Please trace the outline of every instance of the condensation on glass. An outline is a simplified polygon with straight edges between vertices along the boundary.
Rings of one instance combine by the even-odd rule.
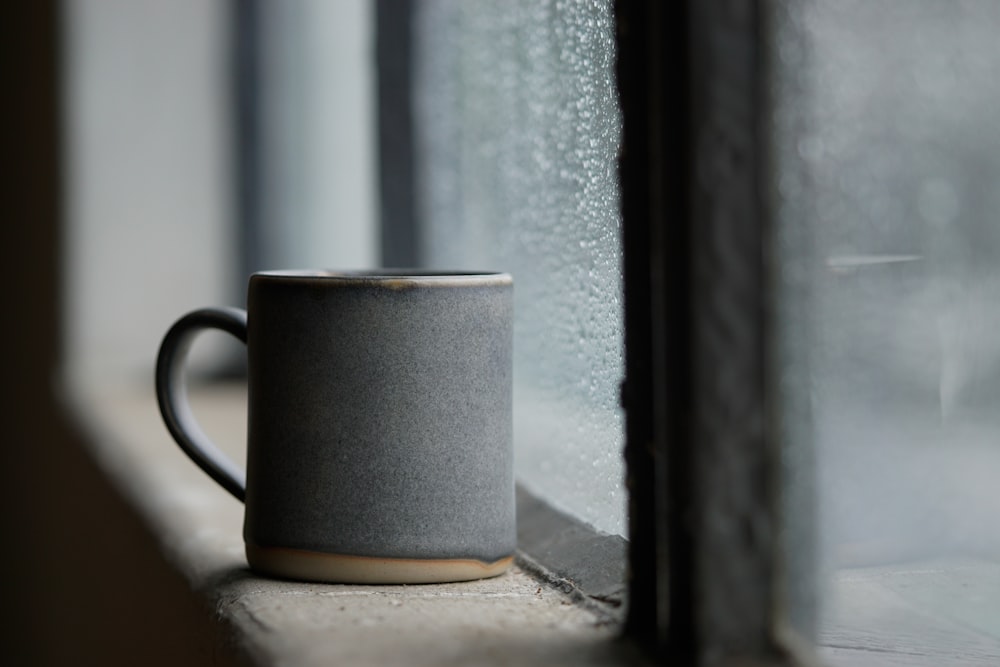
[[[620,228],[617,171],[620,123],[614,80],[614,31],[609,2],[508,0],[472,3],[425,0],[416,4],[416,83],[418,208],[425,227],[422,241],[427,265],[503,269],[515,278],[515,441],[518,478],[528,487],[606,532],[625,533],[622,461],[623,422],[617,399],[623,372]]]
[[[1000,3],[967,1],[813,0],[786,3],[775,40],[776,81],[793,82],[794,98],[778,98],[775,120],[778,296],[810,295],[778,306],[779,338],[786,361],[779,375],[793,406],[808,394],[810,426],[786,425],[786,434],[814,447],[818,480],[821,560],[829,576],[820,642],[850,644],[850,624],[864,625],[871,650],[909,647],[955,665],[950,657],[970,650],[991,664],[1000,659],[1000,398],[1000,64]]]

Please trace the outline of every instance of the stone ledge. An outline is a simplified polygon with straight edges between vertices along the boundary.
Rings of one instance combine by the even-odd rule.
[[[568,594],[537,579],[518,567],[496,579],[457,584],[406,586],[321,585],[258,578],[246,568],[241,535],[242,506],[195,467],[171,440],[160,421],[151,388],[89,386],[70,390],[67,400],[88,438],[91,453],[112,482],[144,517],[168,559],[212,608],[236,654],[253,664],[450,665],[615,665],[639,663],[639,657],[618,638],[617,627],[604,615],[575,603]],[[233,384],[191,387],[192,406],[207,433],[238,462],[242,462],[245,433],[245,390]]]

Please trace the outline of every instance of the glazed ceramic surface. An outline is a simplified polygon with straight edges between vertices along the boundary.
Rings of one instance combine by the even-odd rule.
[[[182,318],[164,341],[158,369],[158,392],[166,423],[180,444],[210,475],[246,502],[244,533],[250,565],[261,572],[301,579],[390,583],[460,580],[496,575],[507,568],[516,543],[511,419],[512,280],[507,274],[268,272],[251,276],[245,328],[240,336],[240,310],[211,308]],[[249,419],[246,481],[213,449],[190,418],[178,374],[189,339],[206,327],[222,328],[247,340],[249,363]]]

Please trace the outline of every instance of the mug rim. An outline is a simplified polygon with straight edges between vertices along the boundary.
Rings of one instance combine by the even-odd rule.
[[[331,284],[357,285],[362,284],[392,288],[406,285],[445,286],[470,286],[509,285],[513,283],[510,273],[491,271],[473,271],[399,268],[379,268],[358,270],[306,269],[290,269],[258,271],[251,274],[251,281],[263,280],[267,281],[316,282]]]

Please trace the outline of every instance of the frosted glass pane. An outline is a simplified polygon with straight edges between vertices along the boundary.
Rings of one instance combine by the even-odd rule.
[[[778,40],[779,69],[800,83],[802,96],[778,104],[788,114],[777,119],[784,169],[776,180],[783,229],[784,281],[808,281],[812,296],[807,307],[781,322],[787,350],[807,350],[809,381],[791,380],[810,392],[820,488],[823,557],[832,577],[821,641],[837,640],[842,654],[863,632],[867,651],[908,650],[939,657],[935,664],[967,664],[954,656],[973,649],[988,664],[1000,664],[1000,386],[1000,123],[996,122],[1000,93],[1000,3],[918,0],[797,1],[785,17],[790,35]],[[802,256],[813,260],[805,271],[790,270]]]
[[[621,131],[613,74],[614,60],[613,24],[608,2],[540,2],[536,0],[463,2],[427,1],[418,4],[416,76],[419,192],[426,264],[437,266],[498,268],[514,274],[516,307],[515,350],[515,436],[518,477],[527,486],[604,531],[623,534],[625,497],[622,487],[622,418],[618,405],[618,389],[623,373],[621,267],[616,159]]]

